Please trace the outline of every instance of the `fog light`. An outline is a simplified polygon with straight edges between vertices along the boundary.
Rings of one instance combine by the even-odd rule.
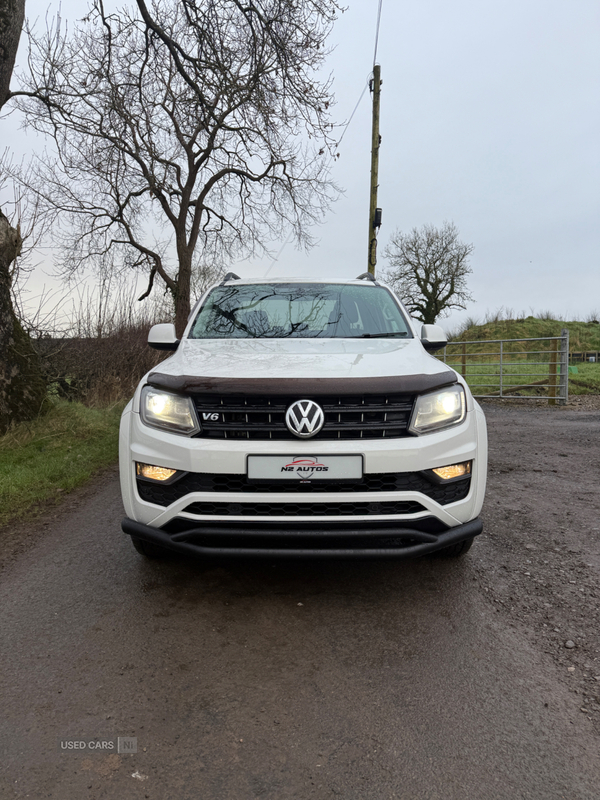
[[[136,472],[138,476],[152,480],[161,481],[165,481],[167,480],[176,474],[177,470],[153,465],[136,462]]]
[[[471,473],[471,461],[467,461],[458,464],[432,469],[433,473],[443,480],[449,480],[462,477]]]

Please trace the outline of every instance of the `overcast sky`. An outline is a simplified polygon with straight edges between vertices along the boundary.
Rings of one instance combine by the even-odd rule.
[[[377,57],[382,73],[379,203],[384,212],[379,237],[379,256],[393,231],[454,221],[463,240],[474,244],[469,285],[475,300],[464,313],[454,313],[443,325],[450,328],[467,315],[478,317],[501,306],[529,313],[548,309],[567,317],[600,311],[600,6],[596,0],[505,0],[501,3],[484,0],[384,0]],[[268,260],[239,263],[234,269],[242,275],[289,275],[353,277],[366,270],[371,120],[371,98],[367,91],[344,137],[332,178],[346,190],[316,233],[320,243],[307,255],[287,245],[275,265]],[[372,70],[378,0],[347,0],[348,8],[336,24],[330,43],[336,47],[329,59],[337,102],[333,115],[340,121],[348,119]],[[1,123],[4,142],[19,152],[40,144],[15,136],[15,118]],[[26,0],[30,19],[58,6],[41,0]],[[84,3],[62,0],[63,16],[82,15]],[[40,268],[36,281],[49,281]]]

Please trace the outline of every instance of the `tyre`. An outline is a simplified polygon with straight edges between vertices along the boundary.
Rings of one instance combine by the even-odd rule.
[[[133,545],[136,551],[147,558],[155,560],[168,558],[170,555],[170,551],[163,547],[132,536],[131,539]]]
[[[470,549],[474,541],[474,537],[472,537],[456,543],[440,550],[436,551],[435,555],[444,558],[453,558],[460,557],[467,553]]]

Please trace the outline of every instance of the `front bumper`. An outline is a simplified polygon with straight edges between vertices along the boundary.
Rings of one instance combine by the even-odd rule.
[[[308,556],[405,557],[429,553],[481,533],[480,513],[484,497],[487,466],[487,443],[483,413],[476,403],[461,426],[420,437],[374,440],[309,441],[285,442],[191,439],[145,427],[130,405],[122,417],[120,437],[120,464],[122,493],[126,517],[122,530],[137,538],[184,553],[209,554]],[[351,493],[324,490],[302,492],[251,492],[245,482],[246,462],[248,454],[268,455],[274,452],[298,456],[362,454],[366,486],[357,486]],[[417,485],[391,487],[386,481],[391,474],[412,474],[469,459],[474,463],[468,493],[454,499],[420,491]],[[185,495],[166,492],[163,498],[140,492],[136,483],[135,462],[154,464],[189,472],[191,482]],[[380,489],[371,483],[385,478]]]
[[[219,526],[204,524],[177,532],[169,532],[125,518],[122,522],[123,531],[135,538],[187,555],[295,558],[406,558],[426,555],[481,534],[482,522],[478,519],[434,533],[415,528],[385,527],[350,525],[330,525],[326,528],[263,526],[259,529]],[[421,523],[420,528],[429,527]]]

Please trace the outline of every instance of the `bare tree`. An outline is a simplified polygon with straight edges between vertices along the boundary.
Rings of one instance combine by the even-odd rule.
[[[0,208],[0,433],[4,433],[12,421],[28,419],[39,413],[44,407],[46,395],[46,383],[42,376],[38,358],[32,347],[31,342],[18,320],[13,307],[11,292],[14,262],[22,252],[23,240],[19,224],[15,228]],[[10,84],[23,23],[25,0],[0,0],[0,110],[11,97]]]
[[[29,176],[20,176],[27,186],[41,195],[49,211],[59,212],[54,234],[62,249],[62,266],[67,274],[80,270],[91,259],[105,258],[128,269],[144,270],[148,276],[147,297],[157,277],[173,296],[178,333],[184,327],[190,308],[190,288],[198,271],[249,253],[268,251],[268,242],[292,226],[299,244],[311,245],[309,226],[320,220],[335,191],[327,176],[327,155],[333,145],[329,111],[332,101],[330,81],[321,82],[315,75],[326,54],[325,42],[339,6],[334,0],[250,0],[157,0],[137,2],[139,14],[127,9],[108,14],[101,0],[95,0],[89,14],[69,37],[58,24],[32,43],[29,81],[22,89],[21,106],[30,125],[51,137],[58,157],[39,157]]]
[[[472,297],[467,290],[466,276],[472,273],[469,263],[469,257],[475,247],[459,241],[459,231],[453,223],[445,222],[439,230],[431,225],[425,225],[420,229],[415,228],[407,235],[397,229],[383,252],[390,265],[382,277],[403,300],[408,310],[425,324],[432,324],[449,309],[456,308],[464,309]]]

